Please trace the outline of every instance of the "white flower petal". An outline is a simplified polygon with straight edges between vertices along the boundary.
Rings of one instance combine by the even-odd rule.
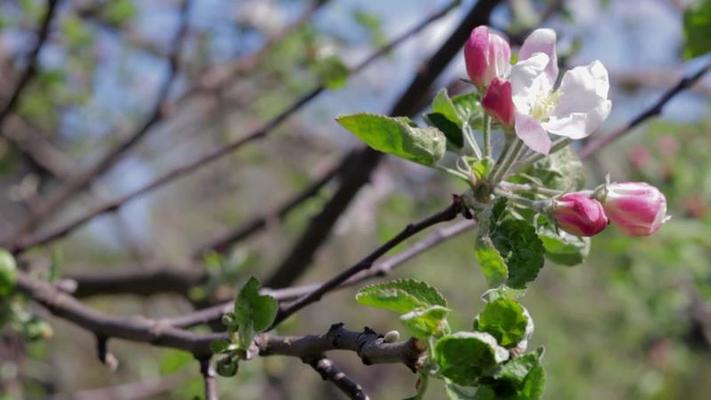
[[[515,131],[517,135],[528,147],[537,152],[544,154],[548,154],[551,147],[551,141],[546,131],[539,121],[528,115],[517,112],[515,118]]]
[[[609,115],[611,108],[611,103],[607,98],[609,87],[608,75],[606,69],[599,61],[595,61],[588,65],[574,68],[564,74],[558,93],[557,103],[544,127],[551,133],[576,139],[586,137],[599,128]]]
[[[544,53],[549,57],[549,61],[545,69],[545,73],[550,91],[554,85],[559,74],[556,46],[557,37],[555,31],[551,29],[536,29],[526,38],[519,52],[519,60],[524,60],[528,59],[537,53]]]
[[[611,108],[611,100],[604,100],[595,108],[586,113],[576,112],[570,114],[562,118],[553,116],[546,122],[542,124],[547,131],[553,134],[568,137],[572,139],[580,139],[586,137],[599,128],[609,115]]]
[[[547,96],[550,92],[550,88],[545,87],[547,84],[546,79],[542,74],[548,62],[548,56],[543,53],[538,53],[527,59],[519,62],[512,67],[509,79],[512,89],[512,99],[518,111],[524,113],[528,114],[533,105],[540,96]]]

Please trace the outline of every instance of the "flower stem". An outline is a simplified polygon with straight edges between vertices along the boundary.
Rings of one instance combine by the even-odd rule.
[[[469,150],[470,153],[479,159],[483,158],[482,157],[482,153],[480,148],[475,139],[470,125],[466,123],[463,128],[463,134],[465,145],[465,149]]]
[[[490,133],[491,125],[491,117],[486,113],[484,116],[482,133],[483,132],[484,151],[484,155],[487,159],[491,157],[492,150]]]
[[[516,138],[513,143],[510,147],[508,152],[503,156],[503,160],[492,176],[492,183],[495,184],[504,179],[519,156],[524,149],[524,144],[520,139]]]

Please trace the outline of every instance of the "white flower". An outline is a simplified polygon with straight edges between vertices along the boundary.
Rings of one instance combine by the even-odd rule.
[[[575,67],[564,74],[559,89],[552,91],[558,76],[555,31],[548,29],[536,29],[525,41],[520,50],[518,63],[512,67],[509,79],[512,87],[512,99],[515,106],[515,133],[529,147],[539,153],[548,154],[552,143],[548,133],[575,139],[584,138],[599,128],[611,111],[611,101],[607,99],[609,88],[608,73],[602,63],[596,60],[586,66]]]

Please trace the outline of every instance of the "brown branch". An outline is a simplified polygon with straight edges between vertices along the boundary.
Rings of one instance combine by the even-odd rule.
[[[588,142],[581,150],[579,154],[582,159],[585,159],[596,153],[614,141],[627,134],[636,127],[649,119],[660,115],[667,103],[680,93],[691,87],[705,75],[711,68],[711,63],[708,63],[697,72],[681,79],[678,83],[663,94],[658,101],[638,115],[626,124],[611,133]]]
[[[274,322],[272,327],[277,325],[290,316],[308,305],[317,301],[325,294],[335,289],[350,279],[357,274],[369,269],[374,265],[375,261],[396,246],[410,237],[428,228],[437,224],[455,219],[461,213],[465,211],[464,206],[460,197],[455,195],[452,204],[443,210],[417,223],[407,225],[401,232],[354,265],[343,271],[321,285],[317,288],[290,304],[280,310]]]
[[[98,216],[108,212],[115,211],[128,202],[155,190],[176,179],[190,174],[202,167],[233,152],[248,143],[265,137],[275,128],[325,90],[325,86],[319,86],[293,103],[273,119],[254,131],[185,165],[176,168],[161,176],[138,189],[95,208],[59,227],[48,232],[19,237],[7,247],[15,254],[22,252],[28,248],[48,243],[61,238]],[[426,18],[417,25],[376,51],[351,70],[352,75],[359,72],[403,42],[436,20],[442,17],[457,4],[453,3],[436,13]]]
[[[53,194],[35,210],[22,224],[15,237],[15,243],[25,233],[34,228],[39,221],[52,215],[56,212],[68,201],[88,187],[99,177],[107,171],[129,150],[149,133],[152,127],[161,121],[163,117],[163,109],[178,71],[180,55],[188,29],[189,16],[188,12],[190,0],[183,0],[181,5],[179,26],[173,39],[169,61],[169,70],[160,88],[154,106],[146,119],[134,133],[130,135],[115,147],[111,149],[99,159],[96,163]]]
[[[47,9],[43,17],[39,27],[36,42],[29,54],[26,68],[22,73],[6,104],[0,110],[0,128],[7,117],[14,109],[20,100],[24,90],[37,73],[38,61],[38,57],[41,50],[48,38],[52,21],[56,12],[58,0],[47,0]]]
[[[213,368],[210,363],[210,357],[202,357],[198,359],[200,368],[200,372],[203,378],[205,395],[205,400],[219,400],[219,395],[215,373]]]
[[[190,352],[200,359],[211,356],[210,343],[215,340],[228,338],[226,333],[195,333],[174,327],[164,320],[153,320],[141,316],[121,317],[106,314],[87,306],[71,296],[62,292],[51,284],[33,278],[23,271],[17,271],[16,288],[47,309],[54,315],[69,321],[102,339],[117,338],[135,342],[149,343],[156,346],[174,348]],[[276,355],[297,357],[302,359],[311,357],[334,350],[354,351],[366,365],[381,363],[402,363],[412,370],[417,370],[426,345],[413,338],[406,341],[388,343],[381,336],[366,327],[361,333],[344,329],[342,324],[334,324],[327,333],[320,335],[292,336],[277,336],[266,333],[258,335],[254,341],[261,356],[271,356]]]
[[[404,341],[390,343],[385,341],[381,335],[366,327],[360,332],[347,330],[341,322],[331,326],[325,334],[319,335],[293,336],[277,336],[266,334],[259,335],[255,340],[255,344],[258,348],[260,356],[269,356],[273,355],[292,356],[307,359],[320,356],[324,353],[334,350],[346,350],[355,352],[365,365],[388,363],[402,363],[414,372],[419,368],[426,349],[426,344],[414,338]]]
[[[347,396],[351,399],[362,400],[370,400],[369,396],[364,391],[362,387],[356,382],[350,378],[341,370],[333,364],[333,362],[324,356],[320,356],[302,360],[308,364],[321,376],[323,380],[331,382]]]
[[[366,147],[362,149],[353,161],[344,158],[341,163],[341,169],[347,172],[340,187],[319,213],[313,217],[307,227],[277,267],[273,275],[266,281],[269,287],[283,287],[291,285],[307,270],[315,254],[330,235],[332,228],[362,187],[368,183],[371,174],[379,164],[383,154]],[[473,26],[488,24],[490,12],[501,2],[498,0],[479,0],[450,36],[432,56],[420,66],[416,75],[390,111],[390,116],[412,116],[418,112],[423,96],[427,95],[432,84],[453,58],[457,55],[467,39]]]
[[[106,271],[97,271],[93,269],[75,274],[65,274],[64,280],[74,282],[70,285],[76,288],[70,292],[76,297],[81,298],[99,295],[106,295],[130,293],[130,294],[147,296],[159,293],[172,293],[187,295],[190,289],[206,282],[208,277],[206,272],[195,268],[173,268],[165,266],[156,267],[122,268]]]

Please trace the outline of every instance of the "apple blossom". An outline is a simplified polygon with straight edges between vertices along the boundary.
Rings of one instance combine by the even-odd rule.
[[[516,108],[514,125],[517,136],[529,147],[537,152],[546,154],[550,151],[551,141],[548,133],[575,139],[584,138],[600,127],[611,111],[611,102],[607,99],[609,88],[608,73],[600,61],[594,61],[586,66],[575,67],[564,74],[557,90],[553,91],[558,75],[555,31],[548,29],[536,29],[525,41],[520,50],[518,63],[513,66],[509,78],[512,90],[512,100]]]
[[[464,55],[467,72],[470,78],[482,92],[486,89],[494,78],[500,77],[504,77],[509,74],[511,67],[510,63],[511,55],[510,47],[506,39],[499,35],[490,31],[487,26],[479,26],[472,31],[468,40],[464,48]]]
[[[615,183],[607,185],[602,198],[603,206],[612,223],[629,236],[647,236],[654,233],[670,218],[666,214],[667,208],[665,196],[655,187],[643,182],[626,182],[624,183]]]
[[[578,192],[574,192],[565,194],[554,201],[552,212],[552,216],[559,227],[566,232],[579,236],[593,236],[601,232],[608,224],[608,219],[599,201],[591,197],[587,194]]]

